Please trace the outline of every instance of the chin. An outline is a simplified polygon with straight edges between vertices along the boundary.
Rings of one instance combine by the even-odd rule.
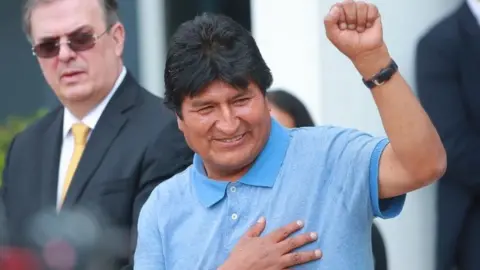
[[[92,95],[92,89],[83,85],[77,85],[73,86],[68,86],[63,88],[62,91],[62,95],[65,100],[74,101],[79,101],[87,99]]]
[[[230,152],[225,155],[223,155],[217,160],[216,161],[217,164],[221,164],[221,166],[227,169],[232,171],[241,170],[245,168],[250,166],[254,161],[256,157],[250,157],[250,155],[241,154],[241,153]]]

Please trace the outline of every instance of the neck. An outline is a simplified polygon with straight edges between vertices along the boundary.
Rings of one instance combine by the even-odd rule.
[[[100,99],[100,101],[94,100],[96,101],[83,101],[76,103],[69,103],[67,102],[63,103],[66,108],[78,119],[80,120],[82,119],[97,106],[100,102],[106,95],[103,95],[103,98]]]

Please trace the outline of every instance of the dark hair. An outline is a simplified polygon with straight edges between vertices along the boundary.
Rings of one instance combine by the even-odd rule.
[[[23,13],[22,17],[23,19],[22,26],[25,33],[30,40],[31,38],[31,14],[34,8],[41,4],[46,4],[57,1],[59,0],[26,0],[23,9]],[[118,10],[118,5],[117,0],[99,0],[100,5],[103,10],[105,22],[107,26],[111,26],[119,21]]]
[[[281,110],[289,114],[293,119],[296,127],[315,126],[311,116],[308,111],[304,104],[297,98],[293,95],[282,89],[275,89],[267,92],[267,98],[270,102]]]
[[[255,83],[264,94],[271,84],[273,79],[270,70],[263,59],[254,39],[248,31],[228,16],[205,13],[180,25],[172,37],[168,50],[164,75],[165,85],[165,102],[181,116],[181,105],[184,98],[188,96],[193,97],[215,80],[220,80],[239,89],[247,89],[249,82]]]

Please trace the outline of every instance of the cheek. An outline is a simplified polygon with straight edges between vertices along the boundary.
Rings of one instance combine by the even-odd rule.
[[[208,115],[199,115],[196,120],[196,124],[194,125],[197,125],[201,127],[203,126],[204,127],[212,125],[214,114],[213,112],[212,114]]]
[[[43,74],[45,78],[49,84],[57,84],[59,79],[58,75],[57,66],[58,68],[58,63],[54,58],[50,59],[39,59],[39,65]]]
[[[88,77],[84,83],[88,84],[92,87],[98,88],[103,86],[110,77],[110,73],[112,73],[112,65],[108,66],[105,61],[105,56],[100,53],[93,51],[86,51],[79,54],[75,62],[76,65],[88,71]]]
[[[93,76],[97,76],[99,71],[104,67],[100,66],[104,60],[102,55],[93,51],[86,51],[81,53],[83,54],[79,54],[77,58],[77,64],[88,70],[91,74]]]
[[[191,119],[187,122],[183,122],[182,127],[184,135],[187,141],[192,148],[197,148],[208,143],[209,132],[211,125],[211,121],[205,117],[195,117],[195,119]]]
[[[236,113],[237,115],[242,116],[248,115],[255,114],[258,109],[259,111],[259,107],[257,103],[256,105],[257,102],[251,102],[248,104],[243,106],[235,107]]]
[[[237,117],[243,119],[247,122],[252,125],[262,125],[266,122],[264,121],[269,121],[270,117],[270,113],[267,105],[259,101],[257,101],[249,104],[245,106],[243,106],[236,108],[236,113]]]

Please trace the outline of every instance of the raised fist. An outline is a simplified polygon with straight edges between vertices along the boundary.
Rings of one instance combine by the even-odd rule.
[[[375,5],[366,3],[361,1],[355,2],[352,0],[346,0],[333,6],[324,20],[326,34],[329,40],[344,54],[354,62],[360,56],[380,48],[384,45],[382,27],[379,11]]]

